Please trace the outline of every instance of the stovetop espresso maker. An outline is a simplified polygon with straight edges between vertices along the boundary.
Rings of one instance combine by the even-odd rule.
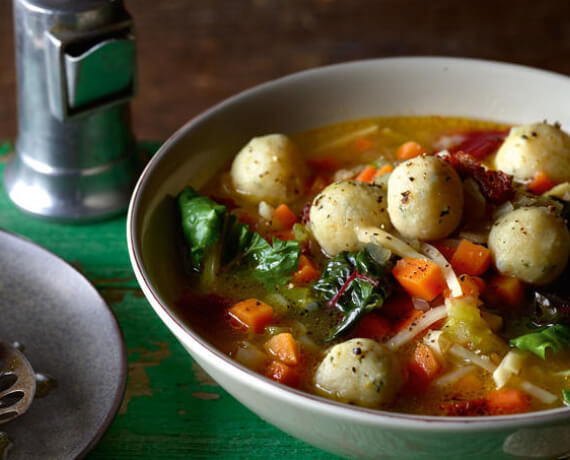
[[[6,168],[4,182],[10,198],[24,211],[37,217],[66,222],[80,222],[104,218],[119,213],[127,207],[131,192],[140,170],[140,164],[130,124],[129,100],[134,96],[136,88],[136,51],[132,18],[125,9],[121,0],[14,0],[15,37],[18,84],[18,135],[13,156]]]

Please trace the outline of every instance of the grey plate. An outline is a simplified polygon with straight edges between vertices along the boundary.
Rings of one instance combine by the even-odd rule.
[[[25,354],[36,372],[46,373],[56,378],[58,386],[44,398],[36,399],[24,415],[12,422],[0,426],[0,430],[6,431],[15,442],[8,456],[9,460],[37,458],[48,459],[71,459],[83,456],[100,438],[116,413],[123,394],[126,376],[126,355],[121,333],[116,319],[104,301],[92,285],[72,267],[48,251],[22,238],[0,231],[0,340],[21,342],[25,347]]]

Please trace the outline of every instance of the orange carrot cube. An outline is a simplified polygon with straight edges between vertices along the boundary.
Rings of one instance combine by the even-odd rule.
[[[273,316],[274,312],[272,307],[260,300],[253,298],[251,298],[240,302],[231,307],[228,312],[230,317],[246,328],[258,333],[262,332],[265,327],[273,321]]]

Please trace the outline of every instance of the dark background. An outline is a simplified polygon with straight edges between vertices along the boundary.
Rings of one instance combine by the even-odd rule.
[[[570,0],[529,1],[388,0],[124,0],[134,18],[138,33],[140,83],[138,96],[133,104],[135,132],[142,139],[163,139],[192,116],[232,94],[267,80],[300,70],[332,63],[367,58],[406,55],[432,55],[472,57],[525,64],[570,75]],[[0,0],[0,138],[14,137],[16,133],[15,100],[11,0]]]

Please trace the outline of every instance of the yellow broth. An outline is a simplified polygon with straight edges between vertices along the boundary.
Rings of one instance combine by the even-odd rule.
[[[264,345],[275,332],[292,331],[293,335],[308,338],[313,344],[301,343],[302,362],[299,366],[301,379],[297,386],[306,392],[328,396],[315,386],[315,372],[327,349],[332,345],[354,336],[355,332],[332,343],[322,342],[336,317],[329,307],[310,311],[299,305],[281,306],[272,302],[273,294],[259,284],[236,276],[221,275],[214,287],[206,290],[200,285],[196,276],[189,276],[188,285],[183,287],[183,291],[204,295],[215,294],[224,300],[219,302],[207,297],[183,297],[178,304],[178,311],[201,335],[223,352],[234,358],[242,343],[249,343],[264,353]],[[487,121],[432,116],[416,117],[373,118],[342,123],[290,135],[300,150],[312,165],[312,177],[321,176],[330,182],[343,171],[344,176],[353,177],[366,165],[396,164],[396,150],[402,143],[412,140],[418,142],[429,152],[437,151],[436,141],[443,136],[466,131],[506,129],[506,125]],[[394,401],[376,408],[412,414],[449,415],[446,404],[483,398],[490,391],[495,389],[495,383],[490,373],[476,367],[468,380],[438,386],[436,378],[421,392],[401,391]],[[258,205],[232,190],[229,167],[217,174],[199,193],[222,201],[231,199],[237,207],[236,213],[242,217],[249,215],[252,229],[267,237],[281,235],[273,221],[259,218]],[[561,395],[562,390],[570,388],[570,377],[561,375],[570,368],[570,352],[564,351],[543,360],[529,353],[520,378],[527,379],[540,387],[557,395]],[[275,310],[274,322],[261,333],[255,333],[238,327],[229,320],[227,310],[233,303],[250,298],[258,298],[272,305]],[[409,363],[420,337],[395,352],[400,363]],[[315,196],[316,190],[311,190],[289,205],[292,211],[299,215],[307,202]],[[530,397],[529,411],[542,410],[562,405],[561,399],[550,406]],[[312,260],[321,269],[329,259],[320,251],[312,251]],[[268,357],[253,366],[254,370],[263,374],[270,359]],[[439,377],[454,369],[452,360],[444,365]],[[494,354],[494,364],[499,364],[504,354]],[[329,169],[318,169],[323,160]]]

